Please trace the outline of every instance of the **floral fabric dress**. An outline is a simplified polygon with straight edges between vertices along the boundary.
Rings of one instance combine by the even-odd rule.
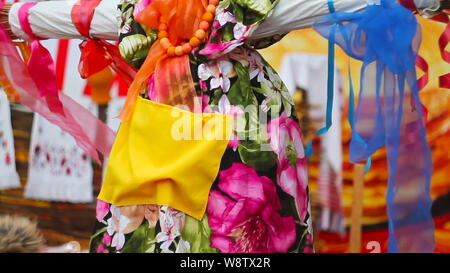
[[[269,45],[282,37],[273,37],[260,41],[248,41],[249,36],[270,13],[276,4],[277,0],[222,0],[219,5],[208,42],[190,55],[190,64],[198,96],[202,97],[206,106],[203,111],[214,111],[230,115],[244,115],[242,107],[255,106],[245,113],[246,126],[238,126],[242,131],[236,129],[222,158],[219,172],[210,192],[206,213],[201,221],[171,207],[154,204],[119,207],[102,201],[97,202],[97,222],[90,246],[91,252],[133,252],[156,253],[185,252],[198,253],[217,252],[228,253],[313,252],[312,231],[306,161],[301,138],[301,133],[289,93],[273,68],[263,60],[255,48]],[[157,31],[145,28],[133,20],[133,13],[140,0],[124,0],[119,7],[122,13],[119,48],[123,57],[136,68],[142,64],[151,45],[157,38]],[[267,138],[243,138],[237,137],[254,129],[265,134]],[[264,113],[271,117],[265,125],[261,125],[259,113]],[[143,94],[143,98],[149,98],[148,94]],[[261,149],[264,145],[271,149]]]

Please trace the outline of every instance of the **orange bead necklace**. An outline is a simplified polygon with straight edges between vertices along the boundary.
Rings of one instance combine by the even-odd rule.
[[[207,32],[210,28],[211,24],[214,19],[217,6],[219,4],[219,0],[209,0],[209,4],[206,9],[206,12],[203,14],[202,19],[197,30],[195,32],[193,37],[189,41],[184,43],[180,45],[173,45],[168,38],[168,27],[166,23],[160,23],[159,28],[158,38],[162,46],[169,56],[180,56],[191,53],[193,49],[197,47],[205,40],[207,36]]]

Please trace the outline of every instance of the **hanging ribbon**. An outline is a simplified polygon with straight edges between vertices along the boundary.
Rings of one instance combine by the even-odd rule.
[[[5,73],[1,67],[0,68],[0,83],[5,92],[6,92],[8,100],[11,102],[19,102],[20,98],[17,92],[11,84],[9,80],[6,76]],[[0,19],[0,25],[1,23],[4,28],[9,28],[8,24],[9,10],[9,9],[4,8],[5,2],[5,0],[0,0],[0,16],[3,17],[1,21]],[[21,50],[29,47],[26,44],[26,43],[20,42],[22,43],[17,43],[18,46],[21,51],[23,51]]]
[[[64,131],[73,136],[77,143],[83,150],[94,158],[97,162],[101,163],[98,152],[108,155],[110,151],[115,135],[111,129],[95,117],[92,113],[63,93],[59,93],[56,78],[55,68],[51,56],[45,48],[37,41],[38,37],[34,35],[29,24],[28,17],[29,10],[37,3],[33,2],[28,2],[23,4],[19,11],[19,19],[22,27],[29,37],[34,39],[31,43],[31,53],[27,63],[20,57],[17,49],[12,42],[4,29],[0,26],[0,54],[2,57],[0,60],[0,66],[12,85],[19,94],[21,103],[48,120],[58,126]],[[87,131],[82,129],[87,127]]]
[[[422,70],[423,74],[418,80],[418,87],[419,91],[422,91],[428,83],[429,81],[429,66],[427,62],[422,56],[418,55],[415,63],[417,67],[418,68]],[[418,13],[418,10],[414,0],[399,0],[399,3],[411,11],[416,14]],[[428,114],[428,110],[422,103],[421,107],[423,112],[423,115],[424,123],[426,123]],[[413,108],[414,108],[414,103],[412,99],[411,103]]]
[[[351,130],[351,138],[353,142],[358,143],[358,145],[362,146],[366,146],[366,145],[363,139],[358,133],[355,129],[355,118],[354,120],[355,114],[354,115],[355,109],[355,100],[354,89],[351,71],[350,66],[350,60],[349,62],[348,68],[349,82],[349,103],[348,118]],[[372,161],[371,157],[369,157],[366,163],[364,172],[367,173],[370,171],[372,165]],[[346,43],[349,43],[349,37],[343,37],[346,39]]]
[[[439,43],[440,51],[442,58],[445,62],[450,63],[450,52],[445,49],[450,42],[450,20],[448,15],[444,14],[440,14],[431,18],[432,20],[446,24],[446,28],[439,38]],[[424,73],[425,73],[419,81],[419,90],[423,88],[427,84],[428,80],[428,65],[425,60],[419,56],[416,65],[423,70],[425,67]],[[439,76],[439,87],[442,88],[450,89],[450,73],[449,73]],[[413,0],[399,0],[400,3],[407,8],[416,13],[418,12],[417,6]]]
[[[189,107],[189,109],[194,110],[195,105],[201,105],[198,100],[190,68],[189,60],[189,56],[185,55],[178,57],[170,57],[157,40],[151,47],[146,59],[137,74],[129,89],[125,104],[119,116],[123,120],[129,120],[133,113],[137,98],[142,93],[147,89],[151,75],[152,77],[156,92],[154,101],[165,104],[174,105],[180,104]],[[158,29],[160,22],[164,21],[168,23],[168,33],[171,44],[178,44],[182,41],[192,37],[209,2],[205,0],[177,1],[179,0],[153,0],[135,17],[136,21],[144,25],[153,29]]]
[[[29,10],[38,3],[36,2],[28,2],[23,4],[18,11],[19,21],[22,29],[32,40],[30,44],[31,52],[28,62],[28,70],[29,74],[39,89],[40,96],[46,99],[47,105],[51,111],[59,114],[64,115],[62,104],[59,98],[56,74],[52,56],[45,47],[43,47],[39,40],[44,39],[37,36],[32,32],[30,24],[28,20]]]
[[[418,87],[419,92],[423,90],[428,83],[429,81],[429,68],[428,64],[424,58],[422,56],[418,55],[415,63],[417,67],[418,68],[422,70],[423,74],[417,81]],[[425,105],[421,103],[421,106],[423,114],[423,121],[425,125],[428,119],[428,110],[425,106]],[[414,109],[414,101],[411,97],[411,104]]]
[[[90,29],[95,10],[102,0],[78,0],[72,8],[71,13],[72,21],[79,32],[82,36],[88,38],[80,44],[81,55],[78,69],[82,78],[87,78],[103,70],[109,66],[128,84],[131,84],[136,74],[136,70],[129,65],[121,56],[117,46],[109,43],[103,40],[96,39],[90,35]]]
[[[450,43],[450,20],[448,15],[444,14],[439,15],[432,18],[436,21],[442,22],[446,24],[446,27],[444,31],[441,35],[439,39],[439,45],[441,53],[442,59],[446,62],[450,64],[450,52],[446,50],[447,45]],[[439,85],[441,88],[445,88],[450,89],[450,73],[446,73],[448,74],[441,75],[439,78]]]
[[[326,118],[325,126],[316,132],[311,140],[306,147],[305,152],[306,156],[311,156],[313,153],[313,142],[314,138],[320,135],[326,134],[332,126],[332,116],[333,108],[334,94],[335,60],[335,48],[334,50],[335,43],[334,39],[335,33],[335,24],[330,31],[330,35],[328,43],[328,54],[327,89],[327,95]],[[333,13],[336,11],[334,5],[334,0],[327,0],[327,4],[329,12]]]
[[[415,4],[414,0],[399,0],[399,3],[403,5],[405,7],[414,12],[417,12],[417,8]]]
[[[415,63],[420,42],[420,30],[414,15],[393,0],[381,0],[379,5],[369,5],[364,11],[357,13],[335,13],[325,16],[317,21],[314,27],[321,35],[329,39],[334,36],[336,43],[350,56],[363,62],[361,70],[361,83],[357,108],[351,121],[354,127],[350,147],[350,158],[352,162],[359,162],[367,159],[381,147],[386,146],[389,171],[387,199],[387,209],[389,225],[389,252],[432,252],[434,248],[434,225],[431,215],[430,183],[432,168],[431,152],[427,144],[415,68]]]

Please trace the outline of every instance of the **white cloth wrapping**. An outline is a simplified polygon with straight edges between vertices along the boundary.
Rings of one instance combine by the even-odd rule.
[[[2,88],[0,90],[0,190],[16,188],[20,187],[20,180],[18,174],[16,170],[15,157],[14,143],[13,134],[11,123],[10,106],[6,95]]]
[[[266,37],[276,34],[287,33],[293,30],[311,27],[316,20],[329,13],[327,0],[280,0],[280,1],[269,18],[260,25],[252,35],[253,40]],[[334,0],[336,11],[343,12],[353,12],[361,10],[367,6],[366,0]]]
[[[328,14],[327,0],[281,0],[275,8],[271,16],[256,29],[252,36],[253,39],[263,38],[277,34],[289,32],[293,30],[311,27],[314,22],[322,16]],[[67,1],[48,1],[39,3],[30,9],[29,21],[33,31],[37,36],[45,38],[66,39],[82,38],[71,21],[70,11],[75,2],[74,0]],[[117,40],[119,32],[119,22],[120,14],[117,6],[120,0],[103,0],[95,11],[91,27],[91,36],[109,40]],[[363,9],[367,4],[367,0],[334,0],[334,4],[337,11],[344,12],[354,12]],[[21,29],[18,17],[18,9],[24,3],[17,3],[12,6],[9,15],[9,23],[14,34],[18,37],[24,39],[29,39]],[[422,10],[425,15],[430,15],[440,7],[440,0],[414,0],[418,8]]]
[[[341,124],[343,100],[343,96],[341,92],[343,83],[343,79],[340,73],[336,69],[335,74],[335,94],[333,102],[332,120],[333,124],[329,130],[321,139],[321,157],[318,190],[318,199],[323,213],[320,222],[321,229],[338,232],[343,232],[344,227],[341,197],[342,193],[342,165],[343,161],[342,142],[342,129]],[[327,79],[328,59],[326,55],[318,54],[293,53],[284,55],[280,75],[290,92],[293,92],[299,88],[306,90],[308,102],[310,108],[309,115],[310,119],[315,122],[318,126],[317,130],[325,126],[327,101],[327,81],[322,79]]]
[[[74,0],[66,1],[50,1],[40,2],[30,9],[29,20],[31,28],[34,34],[43,38],[66,39],[72,39],[83,38],[78,32],[71,19],[71,10],[76,1]],[[91,26],[90,34],[94,37],[109,40],[118,40],[119,18],[120,15],[117,6],[120,0],[104,0],[99,5],[95,11]],[[18,10],[24,3],[21,2],[13,4],[9,13],[9,21],[12,31],[18,37],[27,40],[28,37],[21,28],[18,15]]]
[[[90,157],[80,148],[76,144],[75,140],[69,135],[65,133],[58,127],[52,124],[41,116],[35,113],[32,132],[30,150],[30,157],[28,173],[28,180],[25,191],[25,197],[32,199],[78,203],[85,203],[94,201],[92,184],[93,176],[93,170]],[[80,55],[78,47],[80,40],[70,40],[67,53],[67,59],[65,67],[63,91],[72,98],[95,114],[97,114],[97,107],[88,96],[83,96],[83,92],[87,81],[80,78],[77,68]],[[50,40],[43,43],[55,57],[59,41],[55,40]]]
[[[252,39],[258,39],[282,33],[287,33],[291,31],[310,27],[321,17],[329,13],[328,6],[328,0],[280,0],[280,1],[269,18],[260,25],[252,35]],[[356,12],[364,9],[369,1],[375,1],[373,0],[334,0],[334,5],[337,12]],[[413,0],[423,16],[430,17],[440,8],[440,0]]]

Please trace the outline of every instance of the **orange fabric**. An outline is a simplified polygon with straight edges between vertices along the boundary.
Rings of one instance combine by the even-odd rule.
[[[16,91],[11,83],[5,74],[3,68],[0,68],[0,84],[3,88],[7,95],[9,101],[12,102],[20,102],[20,97],[17,91]],[[25,42],[15,42],[14,44],[18,47],[26,63],[28,61],[30,54],[30,50],[28,44]]]
[[[17,92],[14,88],[4,72],[2,67],[0,67],[0,84],[3,89],[7,95],[8,101],[13,102],[19,102],[20,100],[19,94]]]
[[[188,54],[181,57],[167,58],[161,60],[155,70],[155,79],[156,101],[164,104],[188,106],[192,112],[200,112],[193,107],[201,105],[199,101],[195,102],[198,98],[190,69]]]
[[[93,102],[99,105],[103,105],[107,104],[111,99],[110,91],[114,79],[114,75],[110,68],[107,67],[100,71],[94,74],[87,78],[87,81],[91,88],[92,93],[91,94],[91,98]]]
[[[169,57],[158,41],[153,44],[150,50],[145,61],[136,76],[129,89],[126,101],[123,109],[119,116],[123,120],[130,120],[132,114],[136,103],[137,96],[144,91],[150,77],[155,71],[154,78],[157,98],[159,103],[174,105],[181,103],[190,106],[194,105],[195,95],[195,88],[189,66],[189,56],[173,57]],[[178,44],[184,40],[192,37],[199,24],[208,4],[207,0],[153,0],[141,13],[136,16],[136,21],[144,25],[157,30],[161,22],[166,22],[169,28],[168,30],[169,38],[172,44]]]

